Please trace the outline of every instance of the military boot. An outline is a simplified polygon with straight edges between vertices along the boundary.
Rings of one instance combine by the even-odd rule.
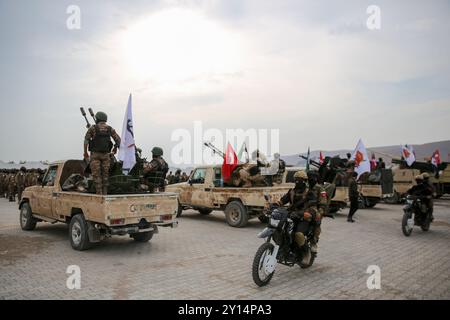
[[[311,256],[311,252],[307,246],[304,250],[303,248],[303,258],[301,263],[304,265],[308,265],[310,262]]]
[[[311,252],[313,253],[317,253],[318,251],[318,245],[316,241],[312,241],[311,244],[310,249],[311,247]]]

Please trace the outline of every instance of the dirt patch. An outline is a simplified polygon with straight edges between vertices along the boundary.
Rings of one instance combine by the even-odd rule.
[[[433,221],[431,225],[440,226],[446,227],[450,228],[450,223],[444,222],[445,221],[440,221],[434,220],[436,221]]]
[[[0,265],[14,265],[18,260],[26,258],[29,255],[38,253],[42,250],[49,244],[56,241],[47,238],[39,237],[35,237],[12,235],[0,235]]]

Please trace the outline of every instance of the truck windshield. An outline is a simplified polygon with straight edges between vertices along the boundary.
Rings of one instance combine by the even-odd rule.
[[[43,180],[43,185],[46,186],[53,186],[55,181],[57,170],[57,166],[53,166],[48,169],[46,174]]]
[[[192,176],[191,181],[191,183],[196,184],[201,184],[205,182],[206,170],[207,169],[196,169]]]

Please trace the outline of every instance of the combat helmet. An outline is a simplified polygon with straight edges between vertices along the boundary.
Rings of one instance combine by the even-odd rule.
[[[97,122],[106,122],[107,120],[107,114],[103,112],[100,111],[95,114],[96,123]]]
[[[307,180],[308,178],[307,173],[303,170],[299,170],[301,171],[297,171],[294,175],[294,181],[301,180]]]
[[[424,180],[428,180],[430,177],[430,176],[427,172],[423,172],[425,173],[422,173],[422,177]]]
[[[159,147],[154,147],[151,152],[152,152],[153,156],[162,156],[163,154],[163,149]]]

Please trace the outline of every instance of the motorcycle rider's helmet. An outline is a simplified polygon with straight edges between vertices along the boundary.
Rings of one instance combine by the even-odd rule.
[[[428,180],[430,177],[430,176],[427,172],[423,172],[425,173],[422,173],[422,176],[424,180]]]
[[[424,179],[422,175],[420,174],[416,176],[415,179],[416,183],[418,184],[422,182],[423,182]]]
[[[299,171],[297,171],[294,175],[294,181],[296,182],[302,180],[306,181],[308,178],[307,173],[303,170]]]

